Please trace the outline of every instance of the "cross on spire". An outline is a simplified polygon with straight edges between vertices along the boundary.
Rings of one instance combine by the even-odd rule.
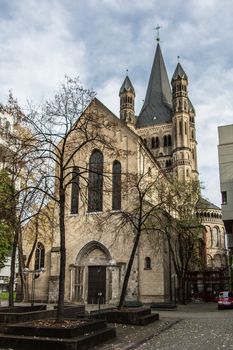
[[[161,26],[157,25],[157,27],[153,29],[157,31],[157,38],[156,39],[158,43],[160,40],[159,33],[159,29],[160,31]]]

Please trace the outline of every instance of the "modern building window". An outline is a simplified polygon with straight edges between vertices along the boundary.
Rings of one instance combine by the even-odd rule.
[[[121,208],[121,164],[119,161],[115,160],[113,164],[112,179],[112,210],[120,210]]]
[[[222,196],[222,204],[227,204],[227,192],[225,191],[223,191],[221,192]]]
[[[76,165],[73,169],[72,175],[71,188],[71,214],[76,214],[78,213],[79,199],[79,169]]]
[[[45,249],[43,244],[39,242],[38,242],[35,253],[35,270],[40,270],[38,269],[44,268],[45,264]]]
[[[103,209],[103,156],[102,152],[98,150],[94,150],[91,155],[89,162],[89,173],[88,194],[88,211],[91,212],[95,212],[102,211]]]
[[[151,258],[150,257],[146,257],[145,260],[145,269],[151,269]]]

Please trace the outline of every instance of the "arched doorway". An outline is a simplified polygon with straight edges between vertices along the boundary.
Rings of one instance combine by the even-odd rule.
[[[95,241],[91,241],[84,246],[79,252],[76,258],[75,265],[70,266],[71,274],[71,299],[75,301],[82,301],[89,304],[97,304],[100,300],[100,303],[108,303],[112,296],[112,272],[109,266],[109,262],[111,261],[111,257],[110,253],[106,247],[99,242]]]

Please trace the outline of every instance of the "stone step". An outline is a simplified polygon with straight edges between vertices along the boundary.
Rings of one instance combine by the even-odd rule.
[[[152,314],[146,315],[139,318],[138,317],[137,324],[138,325],[146,325],[154,322],[159,320],[159,315],[158,313],[154,313]]]
[[[151,309],[167,310],[176,310],[177,308],[177,304],[173,302],[162,302],[160,303],[154,303],[150,305]]]
[[[97,345],[116,337],[116,329],[107,327],[102,329],[77,337],[66,339],[68,338],[57,338],[41,337],[16,335],[2,334],[0,336],[0,348],[8,348],[22,350],[42,350],[82,350],[93,349],[95,345]]]

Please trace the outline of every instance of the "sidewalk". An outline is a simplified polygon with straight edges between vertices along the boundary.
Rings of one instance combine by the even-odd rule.
[[[116,327],[117,333],[117,337],[115,340],[102,345],[94,347],[95,350],[132,350],[137,348],[141,345],[152,339],[167,330],[181,321],[185,319],[189,319],[210,317],[214,317],[215,312],[219,315],[216,303],[204,303],[200,304],[196,304],[178,305],[177,310],[169,311],[152,311],[155,312],[159,312],[160,320],[146,326],[135,326],[116,324],[109,324],[109,326]],[[223,313],[222,312],[222,317],[225,317]]]
[[[160,334],[179,322],[179,319],[161,319],[150,324],[146,326],[136,326],[117,324],[109,324],[110,327],[116,327],[117,335],[116,339],[100,346],[95,347],[92,349],[99,350],[130,350],[136,348],[147,341]]]

